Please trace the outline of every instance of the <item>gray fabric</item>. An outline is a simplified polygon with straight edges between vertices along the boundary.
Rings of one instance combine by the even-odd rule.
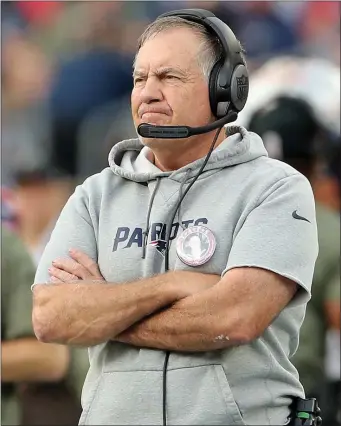
[[[289,414],[290,396],[305,396],[297,372],[289,359],[297,349],[299,329],[304,317],[306,304],[309,299],[314,266],[318,251],[314,199],[310,185],[306,178],[284,163],[269,158],[260,138],[240,127],[232,126],[227,129],[228,138],[213,153],[204,172],[189,191],[181,206],[182,223],[184,227],[201,224],[210,228],[217,240],[217,248],[210,261],[194,270],[222,275],[229,269],[244,266],[254,266],[272,270],[297,282],[302,287],[296,297],[273,322],[261,337],[246,345],[230,349],[200,353],[171,352],[167,379],[167,396],[168,420],[170,425],[244,425],[284,425]],[[35,279],[36,283],[49,282],[48,268],[54,258],[68,255],[69,247],[77,247],[96,260],[105,279],[110,282],[128,282],[163,271],[165,257],[151,241],[162,240],[165,226],[177,202],[181,183],[185,177],[189,183],[205,159],[198,160],[174,172],[162,172],[154,166],[146,169],[143,165],[148,157],[146,150],[140,155],[143,145],[136,139],[122,142],[114,146],[109,156],[110,167],[91,177],[78,187],[64,208],[41,260]],[[79,424],[126,425],[162,425],[162,371],[165,353],[159,350],[143,349],[115,342],[108,342],[89,349],[90,367],[83,391],[82,399],[83,413]],[[175,248],[176,237],[182,230],[178,223],[174,223],[171,231],[170,269],[192,270],[178,258]],[[150,229],[145,259],[142,259],[143,233],[150,199],[158,177],[160,181],[150,215]],[[293,219],[293,210],[311,222]]]

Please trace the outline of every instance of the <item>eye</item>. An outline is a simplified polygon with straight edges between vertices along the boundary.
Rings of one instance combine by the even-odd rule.
[[[174,79],[178,79],[179,78],[173,75],[167,75],[164,77],[168,80]]]
[[[145,80],[141,77],[137,77],[135,78],[134,79],[134,86],[135,86],[143,82]]]

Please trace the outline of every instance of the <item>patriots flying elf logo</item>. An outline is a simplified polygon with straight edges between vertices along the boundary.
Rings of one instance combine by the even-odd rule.
[[[159,239],[157,240],[151,241],[150,244],[151,245],[154,247],[163,255],[165,254],[166,246],[166,240]]]

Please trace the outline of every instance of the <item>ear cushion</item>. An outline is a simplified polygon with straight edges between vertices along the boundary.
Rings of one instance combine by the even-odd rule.
[[[213,114],[217,117],[217,108],[218,104],[217,93],[217,78],[220,70],[223,63],[223,61],[219,60],[221,61],[216,62],[211,71],[209,81],[209,96],[210,106]]]

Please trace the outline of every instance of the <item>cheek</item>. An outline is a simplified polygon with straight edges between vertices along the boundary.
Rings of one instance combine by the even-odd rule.
[[[133,90],[131,94],[131,109],[132,115],[135,121],[135,119],[137,119],[138,108],[140,104],[138,92],[137,94],[136,90]]]
[[[179,95],[174,101],[178,107],[178,113],[184,116],[192,116],[194,121],[198,120],[199,123],[209,120],[212,116],[209,99],[208,89],[205,86],[204,88],[200,87],[201,88],[194,88],[191,90],[183,90]]]
[[[209,97],[209,92],[207,87],[203,88],[202,88],[196,92],[196,97],[193,98],[193,108],[197,109],[198,113],[204,120],[212,118],[212,114]]]
[[[136,110],[137,110],[137,98],[138,100],[137,95],[135,89],[134,89],[131,94],[131,108],[133,112]]]

